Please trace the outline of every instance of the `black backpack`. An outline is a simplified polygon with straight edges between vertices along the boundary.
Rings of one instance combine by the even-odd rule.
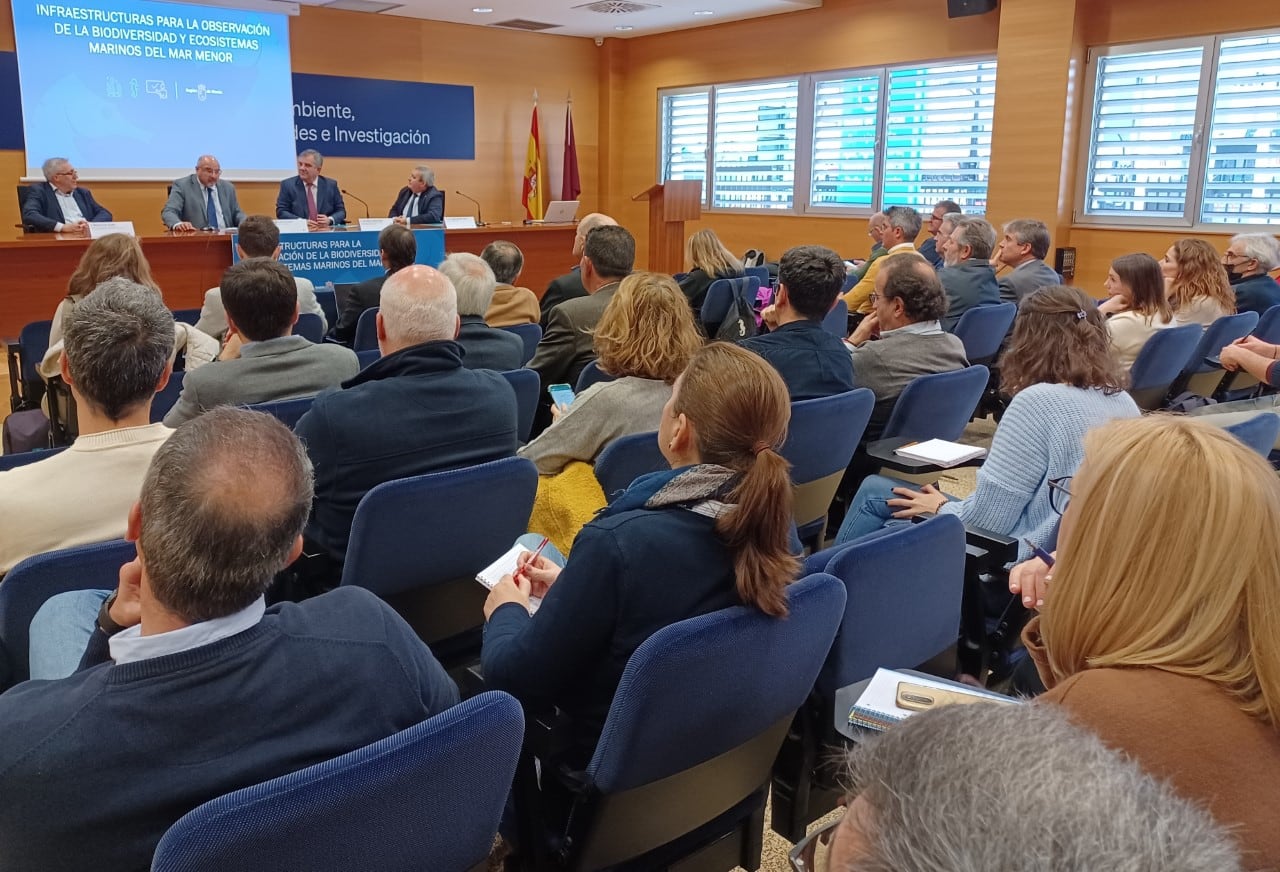
[[[739,296],[735,294],[726,316],[716,329],[713,339],[734,342],[757,335],[757,326],[754,310]]]

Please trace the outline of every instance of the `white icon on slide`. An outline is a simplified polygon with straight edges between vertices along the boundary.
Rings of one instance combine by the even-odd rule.
[[[132,78],[130,81],[129,86],[132,98],[137,98],[139,94],[139,83],[137,78]]]
[[[121,82],[113,76],[109,76],[106,81],[106,89],[108,98],[118,98],[122,96],[122,89]]]
[[[146,80],[146,93],[155,95],[163,100],[169,98],[165,81],[161,80]]]
[[[202,102],[207,101],[209,96],[220,96],[224,93],[222,90],[206,86],[203,82],[192,88],[189,87],[184,89],[185,93],[195,95],[198,100]]]

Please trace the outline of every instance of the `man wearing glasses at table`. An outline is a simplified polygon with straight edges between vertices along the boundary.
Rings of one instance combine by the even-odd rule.
[[[44,161],[42,168],[46,183],[28,186],[22,209],[22,219],[25,230],[30,231],[88,235],[90,222],[107,222],[112,220],[112,214],[94,199],[89,189],[78,186],[78,174],[67,158],[55,157]]]

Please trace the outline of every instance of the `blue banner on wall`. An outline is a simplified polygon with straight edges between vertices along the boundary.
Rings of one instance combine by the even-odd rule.
[[[338,284],[354,283],[384,274],[378,243],[379,232],[332,232],[282,234],[280,238],[281,254],[279,260],[296,276],[307,278],[317,287],[329,281]],[[436,267],[444,260],[444,231],[440,229],[413,230],[417,246],[416,262]],[[240,257],[232,241],[233,261],[238,262]]]
[[[25,146],[23,121],[19,96],[19,81],[16,52],[0,52],[0,150],[23,150]]]
[[[298,151],[312,147],[327,156],[425,159],[475,159],[474,88],[463,86],[294,73],[293,81],[295,135]]]

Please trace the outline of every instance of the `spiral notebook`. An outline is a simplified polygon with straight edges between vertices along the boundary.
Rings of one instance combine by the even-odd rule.
[[[499,582],[504,575],[514,575],[518,565],[517,561],[520,554],[528,550],[522,544],[517,543],[510,549],[476,575],[476,580],[490,590]],[[542,601],[541,597],[531,597],[529,611],[531,615],[536,613]]]
[[[1001,703],[1019,702],[1012,698],[955,682],[929,678],[915,674],[880,668],[875,674],[849,711],[848,724],[881,731],[919,712],[899,707],[896,702],[899,683],[906,683],[920,687],[936,689]]]

